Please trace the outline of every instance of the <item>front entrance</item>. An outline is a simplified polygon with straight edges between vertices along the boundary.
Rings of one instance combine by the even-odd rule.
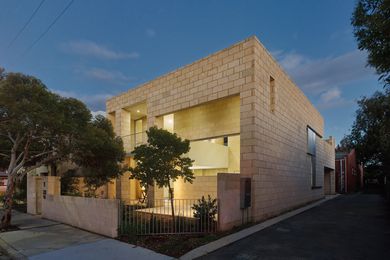
[[[332,177],[333,170],[325,167],[324,170],[324,195],[331,195],[332,193]]]

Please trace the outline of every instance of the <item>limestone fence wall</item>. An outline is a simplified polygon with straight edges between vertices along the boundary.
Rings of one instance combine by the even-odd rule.
[[[42,202],[42,217],[63,223],[106,236],[114,238],[118,236],[118,232],[119,210],[120,204],[119,200],[113,199],[104,199],[80,197],[71,196],[51,195],[48,194]]]
[[[219,230],[222,231],[228,230],[234,227],[242,224],[243,218],[243,212],[240,208],[240,178],[241,178],[240,174],[224,173],[218,173],[218,179],[217,188],[219,205],[218,218],[219,226]]]

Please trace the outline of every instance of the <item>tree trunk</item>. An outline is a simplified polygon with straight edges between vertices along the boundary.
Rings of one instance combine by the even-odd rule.
[[[176,223],[175,218],[174,205],[173,190],[170,186],[170,182],[168,182],[168,186],[170,198],[171,204],[171,209],[173,225],[172,227],[173,227],[172,229],[175,234],[176,228]]]
[[[8,174],[8,180],[6,192],[4,197],[3,206],[3,211],[4,209],[3,215],[1,219],[1,229],[6,229],[10,226],[11,222],[12,214],[13,200],[15,183],[14,185],[14,179],[10,176]]]

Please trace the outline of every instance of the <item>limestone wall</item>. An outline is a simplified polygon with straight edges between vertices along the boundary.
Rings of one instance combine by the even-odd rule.
[[[184,138],[191,140],[201,139],[239,133],[240,131],[240,118],[239,120],[240,112],[240,100],[239,96],[233,96],[191,108],[179,111],[174,114],[174,132]]]
[[[217,198],[217,176],[196,176],[192,184],[188,183],[189,182],[184,183],[183,179],[178,179],[174,184],[174,195],[175,199],[200,199],[203,195],[206,199],[209,194],[213,198]]]
[[[27,176],[27,213],[35,215],[36,214],[40,214],[41,208],[40,208],[42,197],[42,177],[38,176],[34,176],[29,174]],[[37,185],[41,185],[38,188]]]
[[[242,212],[240,209],[240,174],[218,173],[218,181],[217,185],[218,189],[218,201],[219,213],[218,217],[219,225],[219,229],[222,231],[230,229],[235,226],[239,226],[242,222]]]
[[[131,106],[139,103],[146,102],[147,106],[147,113],[148,127],[153,126],[156,120],[156,117],[189,108],[212,101],[236,95],[238,95],[242,89],[246,89],[253,81],[253,38],[248,39],[193,63],[182,68],[176,70],[128,91],[107,101],[107,112],[110,116],[115,124],[116,133],[123,130],[121,125],[122,114],[126,114],[123,108]],[[115,115],[115,120],[111,117]]]
[[[252,138],[241,145],[241,174],[252,176],[253,180],[253,187],[252,191],[253,199],[252,216],[255,221],[268,218],[298,206],[323,197],[324,166],[334,168],[334,146],[323,140],[324,124],[322,116],[261,44],[257,39],[254,45],[255,69],[255,86],[252,90],[252,95],[248,96],[251,107],[245,110],[241,109],[241,129],[251,127],[250,134]],[[311,128],[317,133],[316,144],[316,187],[311,186],[311,164],[310,157],[307,153],[307,127]],[[248,116],[252,119],[255,124],[245,123]],[[273,83],[275,91],[271,91]]]
[[[311,182],[311,173],[310,158],[307,153],[307,127],[311,128],[317,133],[316,178],[318,186],[322,186],[324,178],[324,167],[334,168],[334,145],[323,140],[324,130],[324,122],[322,116],[272,57],[255,36],[245,40],[142,85],[110,99],[107,103],[107,112],[115,116],[115,129],[121,129],[121,119],[124,112],[123,108],[142,102],[146,102],[148,127],[161,123],[160,116],[188,109],[196,111],[197,107],[212,105],[211,101],[222,102],[226,98],[233,98],[226,106],[220,106],[219,110],[212,113],[222,113],[225,108],[235,114],[237,110],[230,110],[229,105],[235,103],[233,96],[239,96],[240,176],[252,177],[252,202],[251,218],[256,221],[270,217],[298,206],[323,197],[324,193],[323,187],[313,189]],[[195,127],[190,127],[182,132],[190,138],[208,135],[206,131],[201,131]],[[175,122],[190,122],[191,114],[179,121],[176,116]],[[226,125],[233,133],[237,125],[233,120],[233,125]],[[218,124],[220,117],[214,117],[210,120]],[[217,128],[207,127],[212,135]]]
[[[101,199],[80,197],[52,195],[47,195],[46,199],[43,200],[42,207],[42,216],[45,218],[57,221],[87,230],[96,233],[115,238],[118,234],[117,230],[118,228],[119,200],[111,199]]]

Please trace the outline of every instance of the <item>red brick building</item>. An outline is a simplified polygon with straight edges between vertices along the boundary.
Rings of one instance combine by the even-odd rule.
[[[341,193],[348,193],[357,191],[363,187],[363,169],[362,165],[357,163],[356,157],[356,153],[354,149],[349,152],[336,152],[335,168],[336,170],[336,179],[335,183],[336,187],[336,192]]]

